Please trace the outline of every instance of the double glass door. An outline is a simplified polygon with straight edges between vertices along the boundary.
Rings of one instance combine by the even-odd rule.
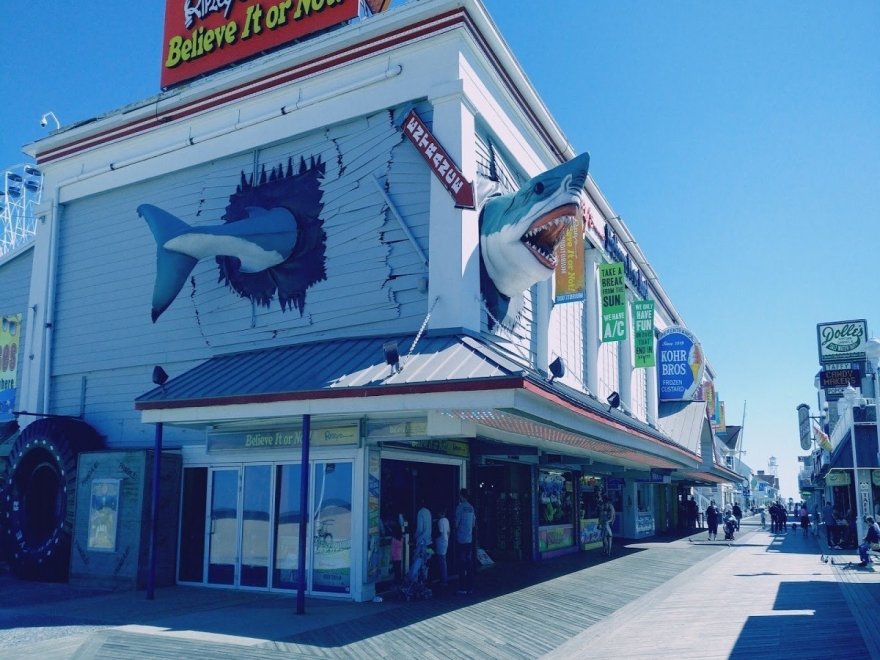
[[[185,468],[183,497],[179,580],[237,587],[272,589],[297,589],[299,585],[299,548],[301,466],[296,464],[256,464],[203,468]],[[309,593],[349,593],[351,584],[352,462],[316,462],[310,466],[309,526],[306,552],[306,587]]]

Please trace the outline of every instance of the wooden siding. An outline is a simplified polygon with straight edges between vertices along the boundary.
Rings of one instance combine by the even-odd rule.
[[[376,181],[384,187],[421,247],[427,253],[430,173],[412,146],[404,142],[389,110],[249,152],[76,201],[62,208],[52,367],[52,412],[78,415],[82,406],[88,419],[114,442],[126,447],[142,444],[144,432],[133,406],[134,399],[151,387],[150,372],[159,363],[173,377],[214,354],[272,346],[311,338],[418,330],[427,312],[427,296],[419,291],[420,279],[428,274],[421,259],[388,208]],[[218,281],[218,269],[213,259],[200,261],[180,293],[154,325],[149,319],[156,262],[156,247],[147,225],[135,212],[138,204],[152,203],[194,226],[218,225],[243,172],[286,163],[290,156],[298,166],[300,158],[321,158],[328,168],[322,182],[327,279],[308,289],[304,314],[292,309],[283,313],[274,299],[267,308],[252,304]]]

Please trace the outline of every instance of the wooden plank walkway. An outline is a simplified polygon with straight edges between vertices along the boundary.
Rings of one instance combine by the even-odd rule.
[[[659,655],[684,658],[841,657],[879,657],[880,633],[875,612],[880,611],[880,571],[856,571],[820,561],[817,539],[790,535],[775,536],[753,528],[730,547],[725,543],[706,543],[700,534],[689,539],[632,544],[608,561],[595,552],[536,563],[498,565],[479,574],[474,596],[443,595],[427,601],[356,604],[308,600],[305,615],[295,615],[292,598],[249,592],[233,592],[177,587],[158,591],[156,601],[145,601],[142,593],[106,594],[60,592],[59,599],[38,592],[22,592],[21,607],[0,605],[0,658],[190,658],[442,658],[653,658]]]

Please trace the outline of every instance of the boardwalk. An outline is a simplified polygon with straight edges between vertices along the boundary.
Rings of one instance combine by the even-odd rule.
[[[475,596],[444,595],[428,601],[355,604],[308,600],[306,615],[296,616],[293,599],[270,594],[222,592],[182,587],[157,590],[156,601],[145,601],[142,592],[121,594],[76,593],[63,585],[21,585],[7,578],[0,579],[0,592],[18,602],[0,607],[0,658],[38,657],[43,658],[281,658],[563,658],[680,657],[684,658],[879,657],[877,619],[880,572],[821,562],[818,540],[791,534],[777,537],[753,528],[729,548],[726,543],[706,543],[703,536],[631,545],[607,562],[595,553],[534,564],[499,565],[481,573]]]

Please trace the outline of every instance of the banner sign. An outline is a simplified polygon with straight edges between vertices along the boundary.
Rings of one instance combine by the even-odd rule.
[[[705,381],[703,389],[706,400],[706,407],[710,425],[714,428],[717,424],[717,412],[716,408],[717,404],[717,396],[713,381]]]
[[[685,328],[673,326],[663,331],[658,338],[657,349],[659,357],[658,371],[659,401],[693,400],[702,382],[705,364],[701,348],[695,337]]]
[[[254,0],[166,0],[162,70],[160,84],[165,88],[272,49],[349,20],[359,16],[359,0],[280,0],[265,2]]]
[[[825,477],[825,482],[827,486],[849,486],[852,482],[849,471],[839,470],[831,470]]]
[[[601,306],[602,342],[618,342],[626,339],[626,289],[623,263],[600,264],[599,270],[601,297]]]
[[[557,265],[555,271],[555,303],[560,304],[585,300],[584,230],[582,218],[576,217],[573,222],[566,230],[562,240],[556,249]]]
[[[458,167],[448,155],[416,113],[412,109],[404,119],[403,124],[404,133],[416,148],[441,184],[445,187],[453,198],[457,208],[475,209],[475,204],[474,192],[472,183],[466,180]]]
[[[0,330],[0,419],[12,418],[12,413],[15,408],[16,382],[20,341],[20,335],[22,314],[2,315]]]
[[[211,432],[207,434],[207,452],[222,450],[240,450],[297,449],[302,447],[302,429],[289,429],[287,430],[264,430],[248,432]],[[359,429],[357,425],[343,427],[318,429],[312,429],[310,435],[310,444],[314,446],[336,446],[357,444],[360,438]]]
[[[854,320],[817,324],[817,332],[820,363],[864,360],[867,337],[867,320]]]
[[[634,353],[634,368],[646,368],[655,366],[654,343],[654,300],[637,300],[632,302],[633,335]]]

